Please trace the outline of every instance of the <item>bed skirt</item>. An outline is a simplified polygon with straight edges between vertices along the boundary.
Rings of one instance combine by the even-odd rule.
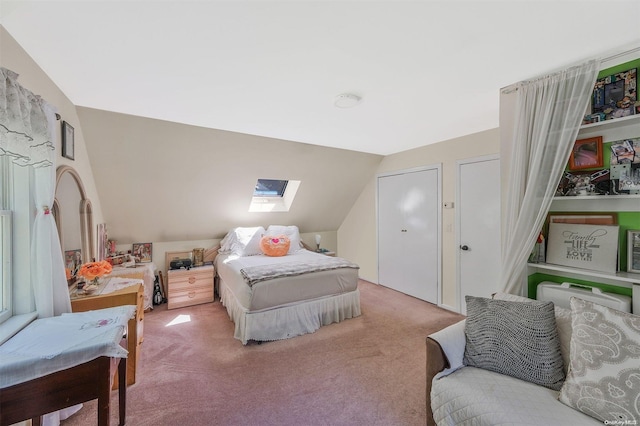
[[[221,279],[219,289],[222,304],[226,307],[229,316],[235,325],[234,337],[246,345],[249,340],[262,341],[272,341],[285,339],[313,332],[317,330],[322,326],[356,317],[361,314],[360,305],[360,295],[358,289],[347,293],[320,298],[261,311],[251,312],[239,304],[235,296]]]

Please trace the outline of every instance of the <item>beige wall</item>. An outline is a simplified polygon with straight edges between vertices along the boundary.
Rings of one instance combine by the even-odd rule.
[[[443,182],[442,188],[443,202],[455,201],[456,179],[456,162],[459,160],[500,153],[499,129],[494,129],[391,155],[385,157],[378,167],[377,174],[441,163]],[[378,272],[376,238],[376,180],[374,176],[369,182],[338,230],[338,250],[340,255],[360,264],[360,278],[376,283],[378,282]],[[442,209],[443,274],[442,297],[443,306],[452,308],[456,306],[456,282],[455,209]]]
[[[75,107],[62,91],[36,63],[31,58],[4,28],[0,25],[0,65],[19,74],[18,80],[22,86],[43,98],[51,104],[58,108],[58,112],[61,116],[57,130],[58,143],[57,152],[57,166],[68,165],[74,168],[82,179],[88,198],[91,202],[94,219],[94,224],[103,223],[103,213],[85,143],[84,134]],[[75,136],[75,161],[64,158],[61,154],[61,133],[62,121],[66,121],[74,128]]]

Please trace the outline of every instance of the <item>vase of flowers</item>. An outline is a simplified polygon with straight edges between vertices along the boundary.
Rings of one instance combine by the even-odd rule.
[[[112,272],[112,265],[105,260],[101,261],[95,262],[90,262],[83,264],[77,274],[92,283],[90,285],[97,287],[99,278]],[[87,287],[85,287],[85,291],[88,291]]]

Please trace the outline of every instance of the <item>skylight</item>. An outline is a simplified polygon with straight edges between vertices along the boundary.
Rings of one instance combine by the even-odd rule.
[[[254,189],[252,198],[248,212],[285,212],[289,211],[301,181],[292,180],[258,179]]]
[[[288,181],[286,180],[259,179],[258,180],[254,189],[253,197],[283,197],[288,183]]]

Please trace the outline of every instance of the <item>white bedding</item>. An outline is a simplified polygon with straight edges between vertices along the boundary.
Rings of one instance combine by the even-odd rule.
[[[602,425],[602,423],[561,403],[557,399],[559,392],[518,379],[486,370],[472,367],[464,367],[441,379],[433,379],[431,397],[434,420],[439,425],[549,425]]]
[[[357,286],[359,270],[350,268],[322,271],[291,277],[278,278],[258,283],[251,287],[246,284],[240,272],[242,268],[264,264],[277,263],[288,263],[296,260],[313,259],[324,255],[305,250],[300,250],[282,257],[270,257],[262,255],[240,257],[234,254],[219,254],[216,259],[216,271],[219,277],[219,291],[221,299],[235,325],[235,336],[245,344],[250,340],[266,341],[283,339],[315,331],[321,326],[360,315],[360,301]]]

